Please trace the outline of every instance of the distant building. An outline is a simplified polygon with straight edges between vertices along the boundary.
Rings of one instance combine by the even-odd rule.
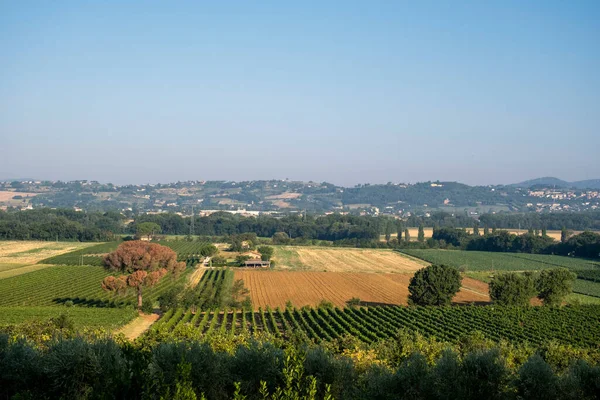
[[[244,267],[251,268],[269,268],[271,263],[269,262],[271,261],[253,260],[249,260],[244,262]]]

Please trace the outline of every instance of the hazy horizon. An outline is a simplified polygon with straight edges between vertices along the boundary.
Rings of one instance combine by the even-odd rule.
[[[31,1],[0,3],[0,153],[0,178],[19,177],[65,181],[83,179],[115,183],[165,183],[190,180],[248,180],[285,179],[333,183],[344,187],[362,183],[456,181],[472,185],[506,184],[550,175],[568,181],[600,179],[600,131],[600,3],[591,0],[572,3],[499,1],[474,4],[441,1],[404,4],[385,2],[304,2],[300,4],[217,4],[145,2],[136,4]]]

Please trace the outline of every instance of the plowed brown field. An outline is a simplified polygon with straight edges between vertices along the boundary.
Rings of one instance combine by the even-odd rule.
[[[255,308],[268,306],[275,307],[284,307],[288,300],[292,302],[294,306],[299,307],[307,305],[316,306],[323,300],[329,301],[338,306],[345,306],[347,301],[354,297],[358,297],[362,302],[372,304],[406,305],[408,297],[408,285],[412,274],[384,274],[339,272],[335,273],[323,272],[277,271],[242,270],[235,272],[235,279],[243,279],[246,287],[250,290],[250,295]],[[486,284],[480,282],[470,278],[463,278],[463,287],[453,301],[458,304],[490,302]]]
[[[273,258],[277,269],[285,269],[309,271],[346,272],[381,272],[386,273],[413,272],[429,264],[425,262],[387,249],[329,248],[323,247],[292,246],[276,246]]]

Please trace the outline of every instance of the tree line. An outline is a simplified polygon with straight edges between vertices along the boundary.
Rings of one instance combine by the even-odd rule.
[[[422,244],[425,246],[446,248],[454,247],[466,250],[500,252],[510,252],[540,254],[550,254],[591,258],[600,258],[600,234],[592,232],[584,232],[570,237],[568,231],[564,230],[560,242],[546,235],[544,231],[537,233],[533,231],[520,235],[512,234],[506,231],[494,231],[490,232],[484,231],[483,235],[468,232],[464,229],[442,228],[434,229],[432,238]]]

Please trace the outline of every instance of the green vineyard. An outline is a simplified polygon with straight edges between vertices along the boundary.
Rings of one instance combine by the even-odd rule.
[[[30,305],[45,306],[61,304],[71,300],[75,305],[94,307],[108,307],[121,306],[134,303],[134,298],[132,294],[125,296],[118,296],[105,291],[101,287],[101,282],[109,273],[101,267],[91,266],[74,266],[64,265],[44,269],[13,277],[0,280],[0,306],[26,306]],[[164,278],[161,282],[154,287],[147,289],[144,294],[144,299],[154,301],[163,293],[175,285],[185,282],[190,271],[189,269],[176,280],[169,277]]]
[[[217,334],[235,335],[243,333],[252,334],[264,331],[281,338],[289,338],[295,335],[301,335],[317,342],[335,339],[350,335],[368,343],[395,336],[399,329],[405,328],[432,337],[451,342],[455,342],[475,330],[480,331],[488,338],[497,341],[504,339],[515,342],[525,341],[535,344],[540,344],[550,340],[587,347],[597,346],[600,341],[600,306],[583,306],[576,308],[520,307],[398,307],[346,308],[316,308],[261,310],[257,312],[236,310],[232,311],[198,312],[187,311],[181,308],[168,311],[147,333],[150,337],[188,339],[199,338]]]
[[[563,267],[573,270],[600,270],[600,262],[583,259],[551,255],[516,253],[484,252],[478,251],[443,250],[430,249],[403,249],[402,252],[434,264],[443,264],[458,268],[465,268],[470,271],[512,271],[541,270],[550,268]]]
[[[114,251],[121,242],[109,242],[96,245],[45,259],[37,263],[42,264],[69,265],[85,265],[102,266],[103,260],[102,255]]]
[[[136,311],[132,307],[122,308],[100,308],[78,307],[65,308],[28,306],[26,307],[0,307],[0,326],[33,322],[42,322],[56,317],[61,314],[56,310],[60,310],[71,318],[76,328],[99,328],[112,329],[120,327],[138,315]]]

